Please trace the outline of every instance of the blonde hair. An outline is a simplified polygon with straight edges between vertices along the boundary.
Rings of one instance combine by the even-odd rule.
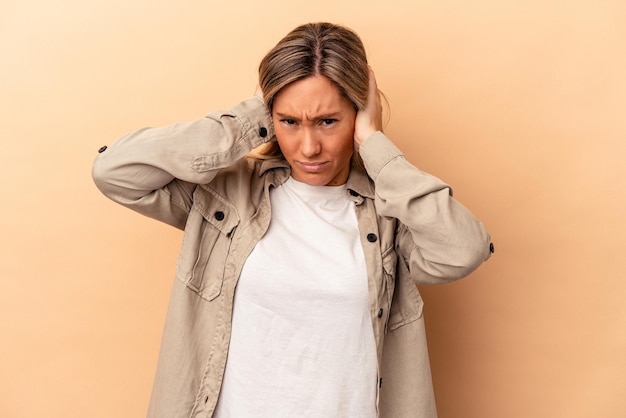
[[[369,70],[364,46],[358,35],[349,28],[334,24],[323,22],[304,24],[291,31],[268,52],[259,65],[259,85],[263,93],[263,98],[271,113],[274,98],[278,92],[293,82],[317,75],[325,76],[335,84],[339,90],[354,106],[357,111],[365,107],[368,96]],[[277,142],[271,142],[256,152],[262,157],[283,157]],[[353,163],[362,166],[362,162],[357,154],[353,154]]]

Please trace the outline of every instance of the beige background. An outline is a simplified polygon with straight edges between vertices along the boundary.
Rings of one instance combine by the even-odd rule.
[[[392,109],[387,132],[415,164],[454,185],[456,196],[485,222],[496,243],[496,256],[464,282],[423,289],[436,394],[441,418],[626,417],[626,289],[625,280],[626,70],[626,3],[622,0],[493,0],[281,1],[64,0],[2,0],[0,7],[0,232],[0,417],[141,417],[145,413],[181,233],[112,204],[98,193],[90,180],[90,166],[98,148],[131,129],[196,118],[211,110],[227,107],[254,93],[257,64],[266,51],[291,28],[308,21],[328,20],[349,25],[361,34]]]

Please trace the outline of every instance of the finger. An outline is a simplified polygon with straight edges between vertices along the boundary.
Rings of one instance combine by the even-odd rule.
[[[376,79],[375,74],[371,66],[368,65],[369,75],[369,92],[371,96],[373,92],[374,94],[378,91]]]
[[[369,72],[369,87],[367,108],[369,113],[372,118],[377,129],[380,130],[382,129],[382,108],[381,97],[380,92],[378,88],[376,79],[375,74],[371,66],[368,66]]]

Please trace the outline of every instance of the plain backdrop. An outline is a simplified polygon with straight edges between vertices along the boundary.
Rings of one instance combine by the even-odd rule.
[[[439,0],[336,1],[64,0],[1,0],[0,11],[0,416],[9,418],[52,417],[124,418],[145,416],[181,232],[117,206],[98,193],[89,173],[97,149],[132,129],[194,119],[216,109],[224,109],[255,93],[258,61],[288,31],[303,22],[325,20],[350,26],[362,36],[379,83],[391,105],[386,132],[416,165],[452,184],[457,198],[485,223],[497,247],[494,257],[468,278],[452,284],[422,288],[436,397],[441,418],[620,418],[626,416],[625,191],[626,155],[626,3],[622,0]]]

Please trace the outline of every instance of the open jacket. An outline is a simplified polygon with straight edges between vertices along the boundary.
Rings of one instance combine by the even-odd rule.
[[[126,135],[110,146],[101,148],[93,166],[93,175],[97,186],[109,198],[138,212],[185,230],[169,306],[148,417],[211,417],[218,399],[229,347],[234,292],[243,264],[268,227],[271,217],[269,191],[289,178],[290,170],[285,160],[246,157],[257,146],[275,139],[271,116],[261,100],[253,97],[225,111],[212,113],[201,119],[160,128],[143,129]],[[489,236],[480,222],[453,198],[450,187],[438,179],[415,168],[383,133],[377,132],[364,141],[359,150],[367,172],[353,166],[347,184],[348,196],[354,203],[368,275],[369,304],[378,358],[378,384],[377,405],[380,418],[436,417],[422,311],[423,303],[416,285],[448,282],[466,276],[488,258],[493,250]]]

